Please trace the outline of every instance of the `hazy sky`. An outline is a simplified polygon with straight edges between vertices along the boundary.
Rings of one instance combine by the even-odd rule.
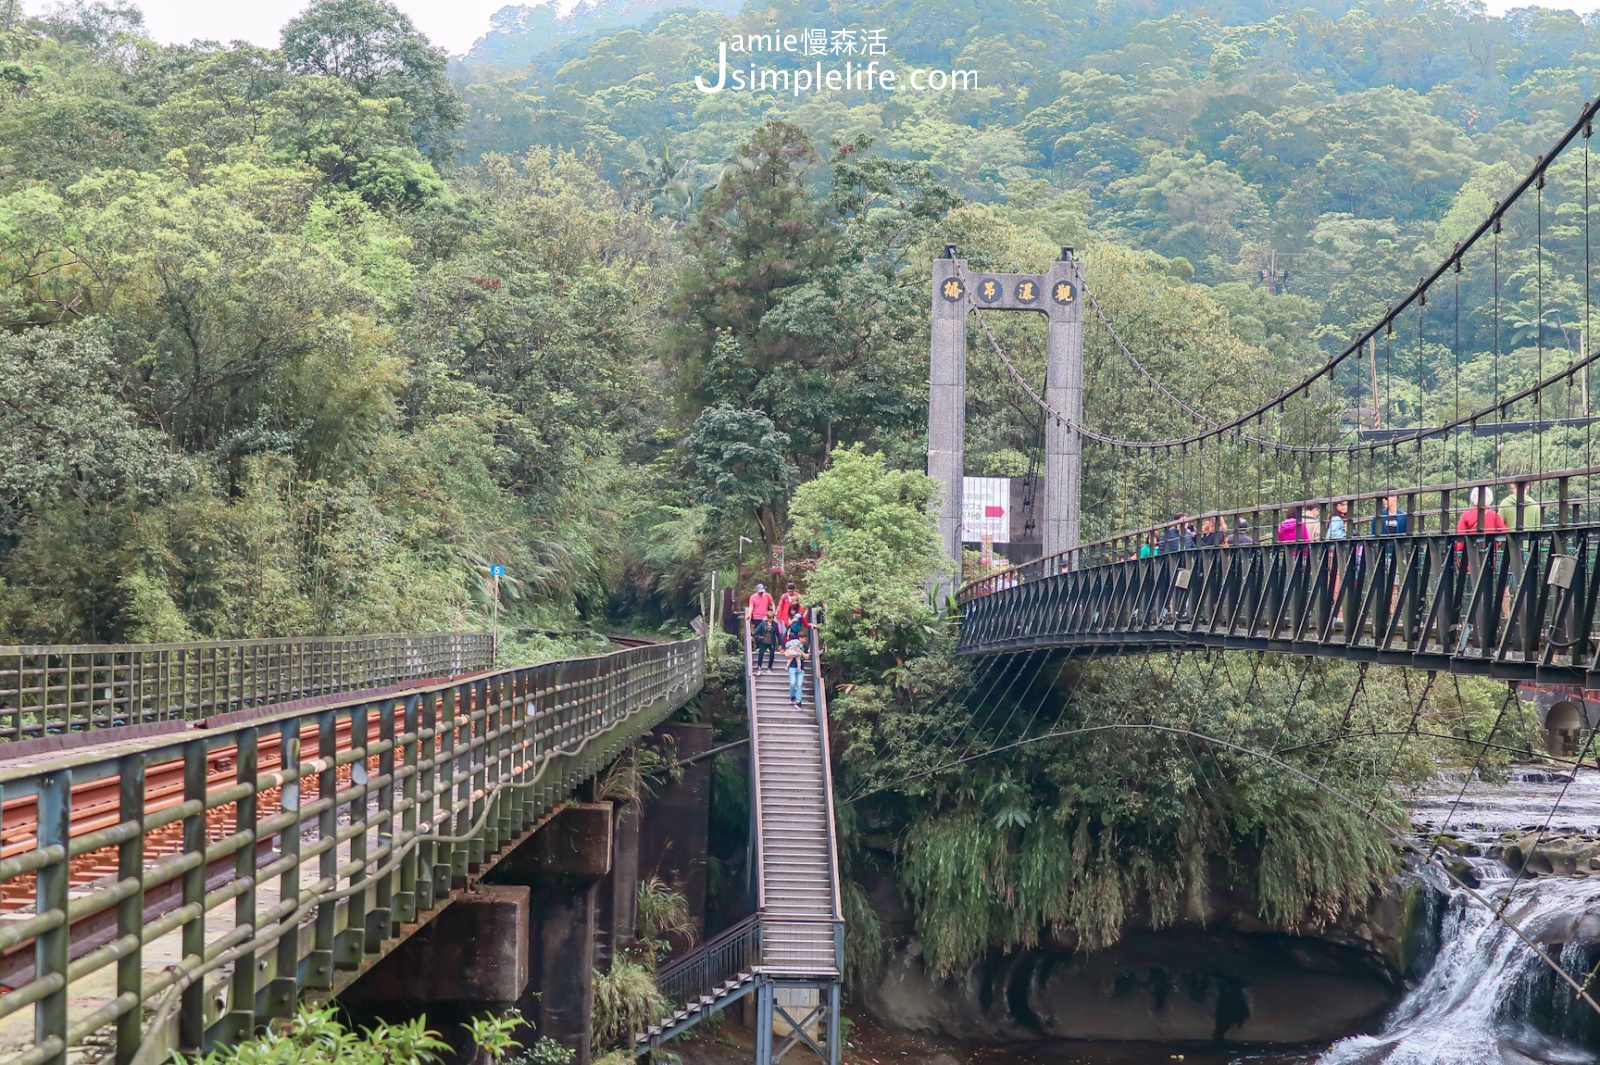
[[[147,27],[152,36],[166,44],[200,38],[226,41],[242,39],[266,46],[276,46],[280,27],[307,5],[308,0],[137,0],[145,13]],[[486,31],[491,14],[508,4],[508,0],[398,0],[398,4],[428,37],[454,54],[463,53]],[[1547,0],[1539,5],[1589,12],[1600,8],[1600,0]],[[1488,0],[1489,10],[1496,15],[1512,7],[1527,6],[1528,0]],[[35,10],[45,6],[44,0],[30,0],[27,8]],[[561,3],[568,8],[572,0]]]
[[[309,4],[309,0],[134,0],[144,13],[149,34],[162,43],[184,42],[196,38],[226,41],[241,39],[265,46],[277,46],[281,26]],[[510,3],[532,0],[398,0],[398,5],[430,39],[453,54],[463,53],[487,30],[491,14]],[[47,6],[47,0],[30,0],[26,6],[35,11]]]

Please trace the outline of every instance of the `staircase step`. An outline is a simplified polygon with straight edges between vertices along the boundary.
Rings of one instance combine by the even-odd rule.
[[[819,722],[816,678],[807,672],[803,698],[798,706],[789,700],[788,672],[780,667],[748,677],[753,705],[753,745],[761,813],[758,827],[761,859],[760,873],[768,919],[764,935],[763,968],[793,975],[837,976],[837,962],[834,955],[833,900],[834,859],[828,815],[829,796],[823,723]]]

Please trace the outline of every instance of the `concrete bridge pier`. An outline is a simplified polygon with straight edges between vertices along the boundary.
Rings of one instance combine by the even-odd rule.
[[[659,783],[655,794],[645,802],[639,827],[638,878],[658,877],[666,886],[685,895],[698,940],[705,936],[709,815],[712,760],[706,757],[682,766],[680,778]],[[647,741],[656,748],[670,751],[680,763],[707,753],[715,743],[711,724],[669,723],[656,727]],[[680,949],[686,944],[676,942],[673,947]]]
[[[614,806],[612,833],[612,866],[599,886],[596,960],[598,968],[606,969],[614,957],[625,954],[634,942],[637,919],[637,895],[640,878],[640,845],[641,807],[637,802],[617,801]],[[631,751],[627,761],[636,765],[637,753]]]
[[[595,1053],[591,1041],[595,972],[604,972],[634,944],[640,874],[655,875],[689,898],[697,928],[704,928],[706,851],[711,763],[702,759],[643,801],[598,799],[609,774],[602,774],[579,790],[588,800],[567,804],[485,874],[483,880],[458,897],[347,988],[340,998],[349,1007],[393,1019],[424,1011],[441,1027],[489,1009],[519,1008],[539,1037],[549,1037],[578,1052],[577,1065],[588,1065]],[[710,725],[659,726],[650,742],[675,748],[679,759],[705,752],[713,743]],[[637,765],[638,750],[628,750],[619,763],[625,770]]]
[[[1548,753],[1554,757],[1576,757],[1579,753],[1582,730],[1585,726],[1584,717],[1578,704],[1570,700],[1563,700],[1553,703],[1544,714],[1545,741]]]

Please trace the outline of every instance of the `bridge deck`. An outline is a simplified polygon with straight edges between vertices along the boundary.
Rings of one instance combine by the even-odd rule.
[[[0,764],[0,801],[13,812],[0,865],[0,896],[14,903],[0,922],[0,1051],[7,1065],[59,1065],[91,1046],[114,1047],[118,1061],[171,1045],[237,1041],[266,1019],[291,1012],[301,991],[336,992],[478,877],[554,812],[577,785],[700,690],[704,645],[696,639],[499,672],[395,694],[347,697],[332,705],[291,709],[208,728],[62,751],[25,764]]]
[[[1139,653],[1186,647],[1212,647],[1334,657],[1506,678],[1597,686],[1600,681],[1600,565],[1600,524],[1589,524],[1498,535],[1435,534],[1190,549],[1045,575],[970,596],[963,605],[961,652],[974,656],[1046,648]]]

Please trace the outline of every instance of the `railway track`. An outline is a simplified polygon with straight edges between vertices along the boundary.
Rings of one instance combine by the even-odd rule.
[[[69,836],[77,839],[120,823],[120,780],[104,777],[71,787]],[[268,717],[379,695],[399,695],[411,689],[470,678],[476,673],[452,677],[422,678],[367,691],[344,692],[207,717],[188,724],[193,730],[235,723],[242,718]],[[37,848],[38,808],[36,795],[26,795],[0,803],[0,861],[27,853]],[[184,766],[181,758],[147,766],[144,811],[148,818],[184,804]],[[113,883],[118,873],[118,847],[113,844],[78,856],[69,863],[69,891],[76,893]],[[32,913],[36,905],[36,879],[31,873],[0,882],[0,924]],[[147,864],[183,852],[184,819],[176,816],[172,822],[146,834],[144,856]],[[17,985],[31,976],[33,948],[30,940],[0,952],[0,988]],[[235,786],[237,748],[228,745],[210,753],[206,764],[208,793]],[[73,923],[74,952],[88,951],[98,944],[102,924],[107,935],[115,926],[115,910],[106,910]],[[229,838],[236,830],[236,805],[227,802],[205,812],[206,836],[210,843]],[[272,773],[283,769],[282,735],[276,730],[263,729],[258,739],[258,772]],[[177,898],[179,885],[175,882],[145,895],[149,917],[159,914]],[[261,821],[281,812],[279,788],[272,787],[257,794],[257,818]],[[59,754],[32,741],[15,745],[31,757],[8,759],[5,744],[0,744],[0,764]],[[207,869],[208,889],[231,878],[234,860],[224,857]],[[110,747],[133,737],[113,728],[94,733],[95,742],[84,747]],[[664,642],[653,638],[614,634],[607,637],[616,647],[637,648]],[[350,718],[340,717],[335,726],[338,754],[352,748]],[[318,774],[310,771],[301,777],[301,802],[313,802],[318,796]],[[318,751],[317,726],[309,725],[300,730],[301,751]],[[347,788],[352,779],[352,764],[337,768],[338,789]],[[266,855],[276,850],[277,836],[261,838],[255,845]],[[368,720],[365,747],[378,739],[377,720]],[[366,760],[369,776],[378,773],[378,755]],[[302,767],[318,761],[301,755]]]

